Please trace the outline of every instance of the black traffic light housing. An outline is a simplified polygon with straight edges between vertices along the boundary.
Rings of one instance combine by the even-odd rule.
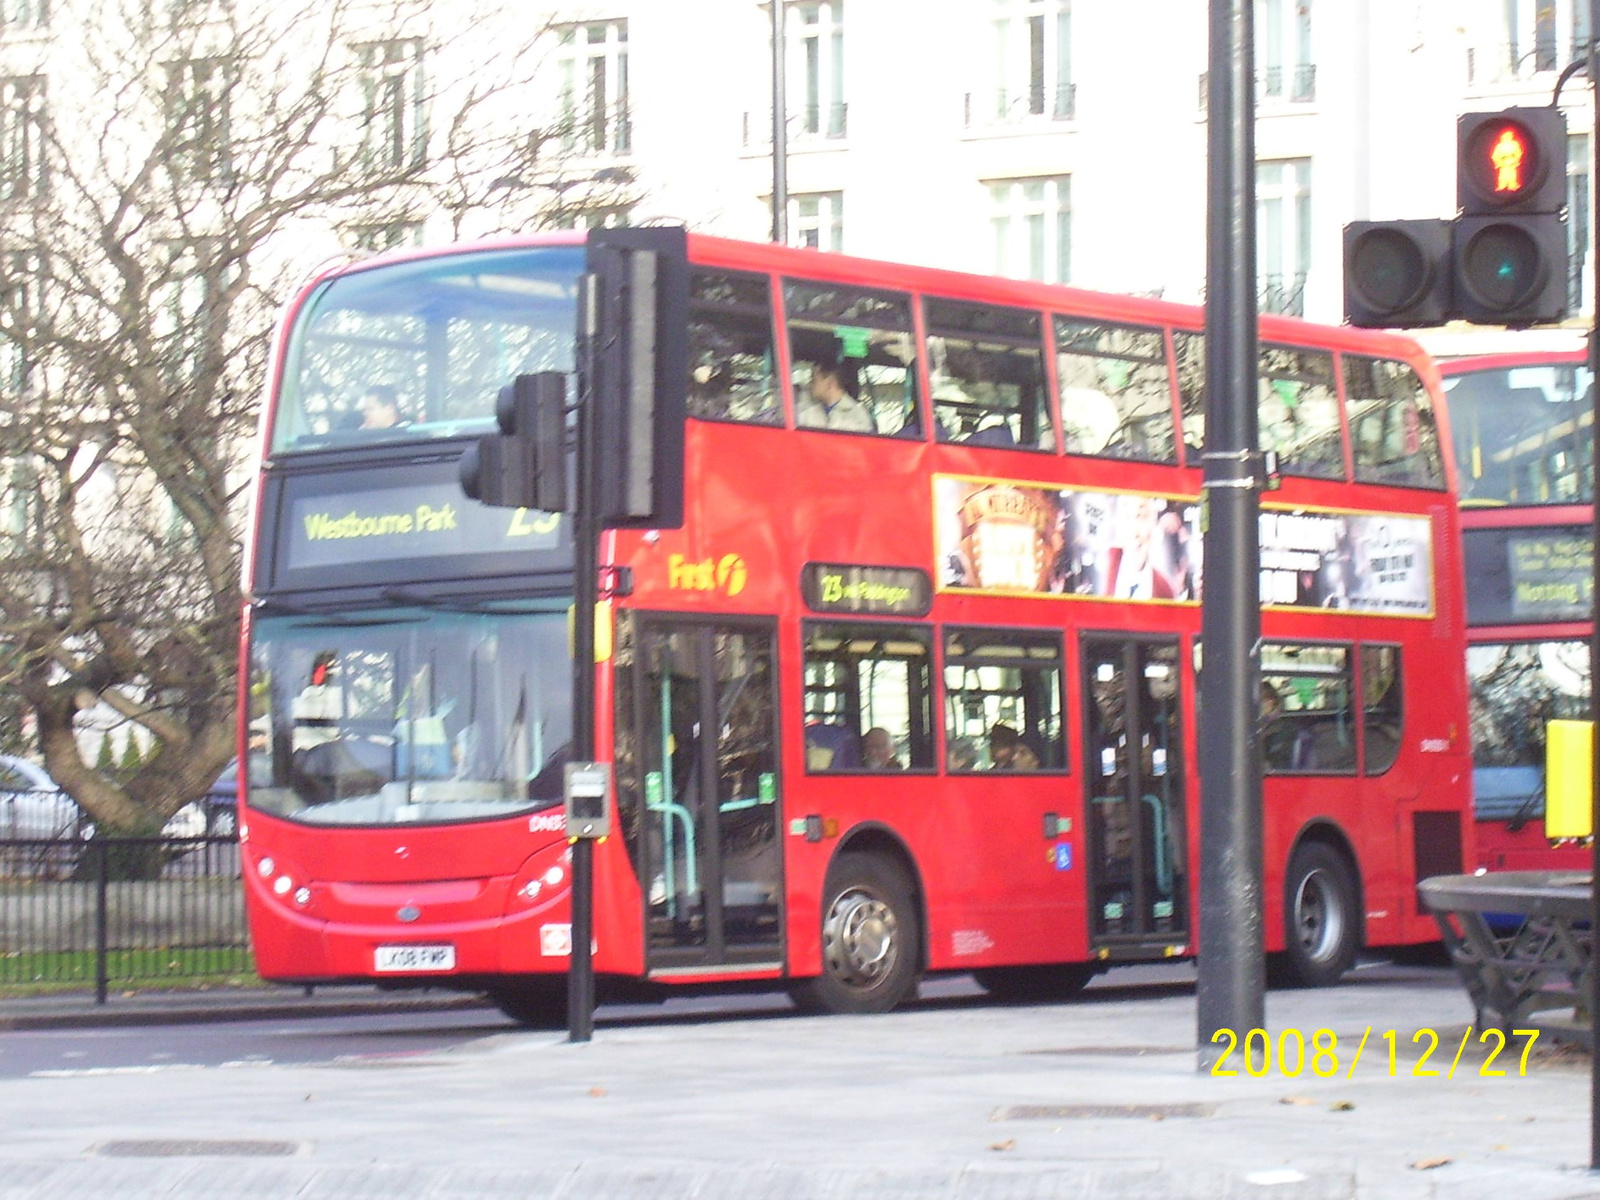
[[[1454,252],[1456,314],[1464,320],[1487,324],[1521,325],[1563,318],[1567,305],[1567,239],[1565,223],[1555,214],[1518,214],[1502,216],[1463,216],[1456,221]]]
[[[460,461],[460,478],[464,494],[487,505],[560,512],[568,510],[566,380],[559,371],[517,376],[511,385],[501,388],[496,401],[496,417],[500,432],[486,435],[467,448]]]
[[[1346,319],[1355,326],[1387,328],[1438,325],[1448,320],[1452,310],[1452,274],[1450,268],[1453,223],[1442,219],[1354,222],[1344,228],[1344,274]]]
[[[1438,325],[1450,319],[1518,326],[1558,320],[1566,315],[1568,254],[1566,232],[1567,138],[1565,117],[1557,108],[1514,108],[1459,116],[1457,136],[1457,193],[1460,215],[1453,221],[1406,220],[1352,223],[1344,229],[1345,318],[1355,326],[1398,328]]]
[[[1490,113],[1465,113],[1458,118],[1457,161],[1457,193],[1459,210],[1467,216],[1497,213],[1560,213],[1566,205],[1567,132],[1564,114],[1554,107],[1512,108]]]
[[[580,489],[588,519],[600,527],[672,528],[683,524],[684,425],[687,416],[689,271],[686,232],[681,226],[593,230],[587,244],[587,270],[579,293],[579,374],[583,389],[577,412],[593,475]],[[566,378],[556,371],[521,376],[500,391],[495,411],[501,432],[483,437],[461,457],[460,477],[465,494],[488,505],[523,507],[550,512],[569,511]]]
[[[595,509],[600,525],[612,527],[673,528],[683,524],[684,445],[689,369],[688,342],[689,273],[686,230],[680,226],[598,229],[588,236],[586,294],[582,307],[588,393],[595,446]]]

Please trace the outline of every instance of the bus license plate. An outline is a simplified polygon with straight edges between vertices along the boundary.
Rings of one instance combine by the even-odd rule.
[[[379,973],[402,973],[450,971],[455,969],[455,949],[453,945],[413,945],[378,946],[375,951],[375,971]]]

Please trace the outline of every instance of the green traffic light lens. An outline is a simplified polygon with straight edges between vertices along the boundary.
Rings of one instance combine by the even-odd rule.
[[[1468,243],[1463,262],[1466,283],[1483,304],[1494,309],[1511,310],[1526,302],[1542,285],[1539,248],[1528,232],[1514,225],[1494,224],[1479,230]]]
[[[1429,285],[1429,268],[1426,258],[1414,240],[1391,227],[1368,231],[1354,242],[1350,252],[1350,275],[1368,306],[1378,314],[1397,314],[1415,303]]]

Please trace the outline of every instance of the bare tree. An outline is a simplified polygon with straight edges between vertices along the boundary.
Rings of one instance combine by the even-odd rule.
[[[559,118],[537,127],[534,77],[546,31],[480,3],[475,21],[414,0],[70,0],[56,9],[58,35],[29,45],[30,62],[1,61],[0,164],[0,689],[14,691],[33,715],[46,769],[106,830],[149,833],[202,793],[235,751],[242,524],[256,404],[268,369],[273,315],[311,268],[341,248],[335,230],[378,229],[443,213],[453,234],[532,228],[569,207],[565,150],[581,150]],[[149,746],[142,768],[121,781],[95,769],[77,735],[83,709],[105,705]],[[591,172],[580,191],[588,200],[632,181]],[[441,37],[429,7],[456,19]]]

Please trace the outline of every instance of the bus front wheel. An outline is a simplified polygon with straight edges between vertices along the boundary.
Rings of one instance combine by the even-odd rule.
[[[1360,919],[1357,910],[1357,889],[1346,859],[1331,847],[1317,841],[1302,844],[1292,856],[1285,879],[1285,903],[1286,947],[1274,975],[1291,986],[1320,987],[1336,983],[1353,963],[1358,946]]]
[[[911,884],[902,868],[884,858],[871,854],[845,853],[830,868],[826,881],[822,926],[823,973],[798,985],[792,994],[801,1008],[839,1013],[880,1013],[894,1008],[915,988],[920,930]]]

